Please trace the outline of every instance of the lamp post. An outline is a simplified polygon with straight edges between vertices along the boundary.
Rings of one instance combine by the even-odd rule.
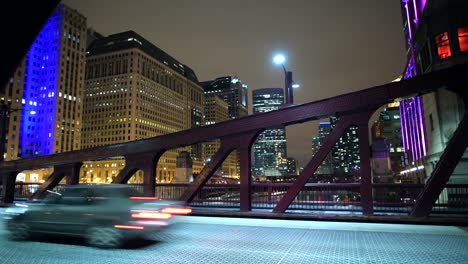
[[[294,100],[293,95],[293,88],[298,88],[300,84],[294,83],[292,76],[292,72],[286,69],[284,64],[286,60],[285,56],[281,54],[278,54],[273,57],[273,62],[278,65],[281,65],[284,71],[285,77],[285,89],[284,96],[285,100],[284,104],[287,105],[293,105]]]
[[[11,112],[22,111],[27,111],[31,114],[34,115],[36,112],[33,110],[19,109],[11,108],[9,105],[5,104],[0,104],[0,162],[4,160],[5,159],[4,154],[5,156],[7,137],[7,130],[9,119],[9,115]]]

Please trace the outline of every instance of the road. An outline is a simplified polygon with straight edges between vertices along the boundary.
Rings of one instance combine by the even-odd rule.
[[[430,263],[468,263],[468,233],[466,229],[448,226],[441,226],[326,222],[232,218],[200,217],[191,216],[186,218],[167,232],[152,236],[150,240],[135,241],[119,249],[99,249],[86,246],[83,241],[77,239],[51,238],[22,242],[11,241],[7,239],[3,219],[0,231],[0,263],[9,264],[18,264],[27,263],[42,264],[55,263],[59,264],[72,263],[112,264],[127,263],[143,264],[148,263],[259,263]]]

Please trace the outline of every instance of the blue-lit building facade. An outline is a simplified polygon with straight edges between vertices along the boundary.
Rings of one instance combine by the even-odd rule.
[[[55,10],[35,40],[12,78],[12,82],[17,86],[2,96],[2,103],[7,103],[16,114],[10,116],[9,124],[7,133],[8,137],[5,159],[8,160],[33,157],[80,149],[81,145],[82,107],[82,99],[83,95],[86,39],[86,18],[75,10],[61,4]]]
[[[285,127],[280,127],[266,130],[259,135],[253,145],[254,153],[253,176],[281,176],[289,173],[287,158],[286,131]],[[284,90],[281,88],[265,88],[253,90],[252,92],[253,114],[262,113],[277,110],[284,104]]]
[[[466,63],[468,59],[468,17],[465,12],[468,8],[468,1],[464,0],[401,0],[404,30],[407,50],[407,62],[403,78],[409,78],[459,64]],[[403,149],[409,154],[410,162],[408,169],[415,173],[423,173],[427,178],[434,169],[441,155],[463,115],[464,105],[456,95],[446,90],[439,90],[433,93],[401,101],[400,109]],[[452,183],[466,183],[468,179],[468,156],[466,153],[449,180]]]

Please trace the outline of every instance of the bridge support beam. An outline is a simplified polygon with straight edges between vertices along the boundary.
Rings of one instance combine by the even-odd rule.
[[[363,113],[356,118],[356,123],[355,123],[358,127],[359,142],[360,164],[360,172],[361,180],[360,187],[361,199],[362,213],[365,215],[373,215],[373,191],[372,184],[371,161],[371,157],[369,139],[369,128],[368,123],[371,116],[374,112],[366,112],[368,113]]]
[[[68,166],[68,170],[66,174],[66,184],[69,185],[74,185],[79,184],[79,176],[81,167],[83,163],[75,163]]]
[[[273,210],[274,213],[284,213],[296,197],[300,191],[305,185],[309,179],[316,171],[319,166],[328,154],[344,132],[351,124],[351,120],[356,116],[345,116],[338,121],[336,126],[326,138],[323,145],[307,165],[294,182],[287,192],[278,203]]]
[[[443,190],[453,172],[464,153],[468,145],[468,115],[467,100],[465,100],[465,113],[462,120],[453,135],[446,147],[436,167],[432,173],[423,190],[419,196],[413,209],[410,215],[414,217],[428,217],[440,194]]]
[[[228,156],[235,148],[231,141],[221,139],[221,145],[217,152],[211,157],[211,159],[205,166],[200,173],[184,192],[179,199],[180,200],[189,203],[193,200],[196,194],[206,183],[221,165]]]
[[[118,176],[114,179],[112,183],[122,184],[126,184],[131,177],[139,170],[142,170],[144,174],[143,183],[143,192],[145,196],[155,196],[156,178],[156,168],[158,160],[165,151],[166,150],[160,150],[155,154],[147,154],[135,155],[126,157],[126,163],[124,168],[120,171]]]
[[[10,172],[10,173],[2,175],[2,188],[1,195],[2,203],[5,204],[10,204],[14,202],[15,185],[16,177],[18,173],[16,172]]]
[[[54,166],[54,171],[47,179],[37,190],[29,199],[30,200],[36,199],[40,199],[44,196],[46,191],[50,190],[57,186],[58,183],[67,175],[67,183],[74,184],[78,184],[79,180],[79,174],[82,163],[80,162],[78,163],[67,164]]]
[[[238,148],[240,155],[240,211],[251,211],[252,207],[252,194],[251,192],[252,188],[251,165],[251,149],[252,145],[258,134],[258,132],[247,134],[238,137]]]
[[[234,149],[238,149],[240,153],[240,211],[251,211],[251,205],[251,148],[254,141],[257,136],[262,130],[257,130],[244,133],[228,138],[221,138],[221,146],[213,156],[210,161],[202,170],[194,181],[185,191],[179,199],[188,203],[190,203],[194,198],[196,194],[206,183],[222,164],[227,157]]]

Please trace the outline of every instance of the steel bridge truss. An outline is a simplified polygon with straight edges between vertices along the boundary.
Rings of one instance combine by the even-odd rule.
[[[281,126],[286,126],[326,118],[333,115],[339,117],[336,126],[325,140],[323,145],[312,158],[273,210],[273,213],[284,213],[342,135],[351,126],[358,126],[360,161],[361,165],[360,172],[361,177],[360,188],[362,211],[363,215],[373,215],[373,202],[370,147],[369,142],[369,120],[372,114],[385,104],[395,101],[425,94],[440,89],[447,89],[457,94],[464,101],[465,112],[463,117],[423,190],[419,196],[411,213],[413,217],[427,217],[463,154],[468,144],[468,115],[466,110],[468,103],[468,65],[461,65],[444,70],[347,94],[300,105],[286,107],[276,111],[253,115],[216,124],[137,141],[20,160],[0,162],[0,174],[3,186],[2,198],[5,203],[13,201],[16,175],[22,171],[54,166],[54,172],[31,197],[38,198],[47,190],[53,189],[66,175],[68,184],[78,184],[79,174],[83,162],[104,160],[114,157],[125,157],[126,164],[113,183],[125,184],[136,171],[140,170],[144,171],[144,194],[150,196],[154,196],[156,183],[155,172],[159,158],[168,150],[219,139],[222,143],[219,149],[181,196],[180,200],[191,202],[197,193],[206,183],[232,151],[238,150],[240,154],[240,211],[251,211],[252,205],[251,149],[257,136],[264,130]]]

